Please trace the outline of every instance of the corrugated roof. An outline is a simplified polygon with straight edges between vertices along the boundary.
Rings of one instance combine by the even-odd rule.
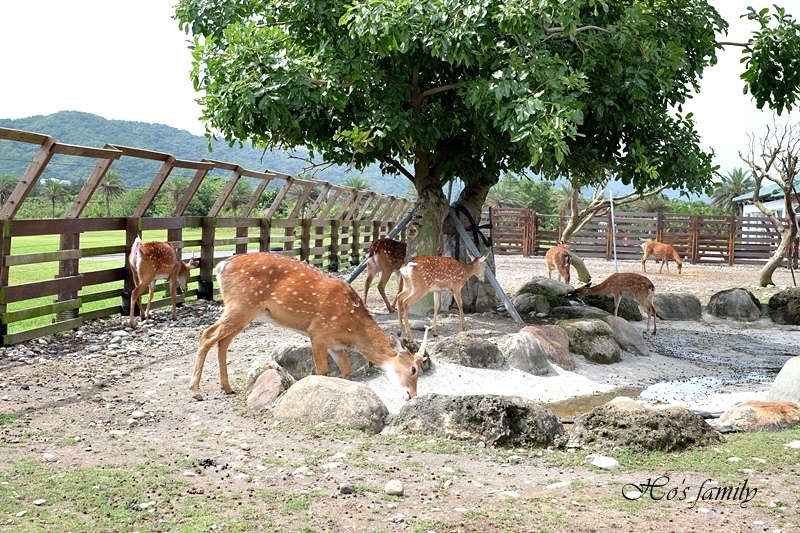
[[[762,185],[759,197],[762,201],[765,201],[783,198],[784,195],[782,189],[777,185],[772,185],[766,187]],[[754,193],[750,192],[735,197],[730,201],[733,203],[741,203],[752,199]],[[794,184],[795,188],[800,189],[800,177],[795,179]]]

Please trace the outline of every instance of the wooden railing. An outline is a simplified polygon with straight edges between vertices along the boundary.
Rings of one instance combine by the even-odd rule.
[[[641,242],[653,239],[672,244],[680,255],[692,263],[760,264],[772,257],[780,242],[780,234],[766,217],[750,217],[686,215],[676,215],[656,213],[632,213],[624,212],[615,214],[616,241],[610,229],[612,222],[610,214],[595,217],[570,239],[570,248],[582,257],[613,259],[615,255],[619,259],[638,260],[642,257]],[[491,212],[492,232],[495,253],[502,254],[542,255],[555,244],[567,221],[566,215],[543,215],[527,209],[492,208]]]

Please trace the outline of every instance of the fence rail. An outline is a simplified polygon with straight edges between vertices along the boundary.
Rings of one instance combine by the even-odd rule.
[[[679,215],[655,213],[615,213],[616,240],[610,230],[612,222],[610,213],[595,217],[570,239],[570,248],[582,257],[613,259],[615,254],[618,259],[638,260],[642,257],[641,243],[653,239],[673,245],[680,255],[692,263],[745,264],[761,264],[772,257],[780,242],[780,234],[766,217]],[[566,215],[543,215],[527,209],[493,208],[483,216],[491,219],[495,253],[502,254],[542,255],[555,244],[567,221]]]

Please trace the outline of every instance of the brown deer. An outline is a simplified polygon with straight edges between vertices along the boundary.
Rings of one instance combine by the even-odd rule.
[[[149,318],[150,309],[154,295],[155,281],[159,279],[168,279],[170,286],[173,320],[177,319],[176,303],[178,286],[185,292],[190,269],[197,267],[199,260],[193,257],[188,261],[182,261],[179,254],[173,246],[166,242],[152,242],[142,243],[141,238],[137,235],[128,258],[134,286],[131,296],[129,326],[134,327],[135,321],[134,317],[136,304],[143,319]],[[149,286],[149,297],[146,309],[142,307],[141,296]]]
[[[591,282],[570,292],[567,296],[581,298],[590,295],[612,295],[614,299],[615,310],[613,315],[617,316],[621,298],[625,296],[631,296],[646,310],[647,316],[646,332],[649,331],[650,318],[653,317],[653,335],[656,335],[656,312],[653,302],[655,288],[653,283],[647,277],[634,273],[614,273],[596,286],[592,286]]]
[[[678,274],[681,274],[682,266],[682,261],[679,255],[673,246],[669,244],[655,241],[646,241],[641,244],[644,254],[641,263],[641,268],[642,272],[646,272],[645,266],[647,259],[652,256],[661,260],[661,265],[659,271],[661,273],[665,263],[669,274],[669,261],[674,260],[677,266]]]
[[[350,362],[344,347],[353,347],[369,361],[382,368],[389,378],[403,388],[406,400],[416,396],[422,353],[416,356],[407,350],[395,335],[388,335],[379,327],[354,289],[344,281],[324,274],[316,268],[292,258],[270,253],[250,253],[231,257],[217,265],[217,276],[225,308],[220,318],[202,333],[191,380],[191,390],[195,399],[202,400],[199,389],[201,375],[207,353],[216,344],[221,388],[227,394],[234,392],[229,383],[226,359],[227,349],[236,336],[253,320],[265,321],[306,334],[310,338],[315,367],[317,375],[328,375],[328,353],[339,367],[344,378],[349,380],[351,373]]]
[[[545,261],[548,273],[548,278],[551,278],[552,271],[555,269],[557,272],[559,281],[563,278],[566,284],[570,284],[570,277],[571,257],[567,246],[563,241],[559,241],[556,246],[551,248],[546,252]]]
[[[463,286],[470,277],[477,276],[481,281],[485,281],[485,273],[487,256],[475,258],[470,255],[471,263],[464,265],[454,258],[434,256],[417,256],[408,261],[400,270],[403,283],[403,288],[397,297],[398,323],[398,332],[402,333],[405,323],[405,333],[408,338],[412,338],[408,315],[410,307],[429,292],[434,292],[434,311],[432,323],[433,336],[437,336],[437,317],[440,304],[440,293],[444,290],[450,290],[453,294],[458,306],[462,330],[467,331],[466,322],[464,317],[461,290]]]
[[[378,283],[378,289],[384,301],[389,312],[394,312],[397,299],[397,294],[391,304],[385,293],[385,287],[393,272],[398,284],[398,295],[402,289],[402,278],[400,274],[400,268],[405,261],[407,247],[405,243],[391,239],[383,238],[375,241],[367,251],[366,277],[363,301],[366,303],[369,289],[372,281],[376,274],[380,273],[380,279]]]

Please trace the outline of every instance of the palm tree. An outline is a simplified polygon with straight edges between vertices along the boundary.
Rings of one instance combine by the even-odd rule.
[[[734,208],[737,212],[741,209],[741,204],[734,207],[732,200],[736,197],[753,191],[754,183],[749,171],[742,168],[735,168],[725,176],[721,176],[721,181],[715,188],[712,194],[712,198],[711,205],[730,211]]]
[[[648,196],[640,198],[631,204],[632,210],[647,213],[666,213],[671,211],[673,206],[667,197],[662,194],[657,194],[659,195]]]
[[[238,182],[225,203],[232,211],[235,218],[237,215],[239,208],[244,206],[248,203],[254,192],[252,187],[248,184],[244,182]]]
[[[10,175],[2,175],[0,178],[0,206],[2,206],[10,196],[18,183],[17,179]]]
[[[359,174],[347,178],[343,183],[344,186],[353,188],[359,190],[369,190],[371,187],[370,181],[363,177],[363,176]]]
[[[105,199],[106,217],[110,217],[110,199],[118,197],[125,193],[127,189],[120,175],[113,171],[109,171],[105,175],[102,181],[97,188],[99,192]]]
[[[522,197],[520,188],[519,181],[509,174],[505,174],[489,191],[486,198],[485,205],[493,207],[524,207],[524,201]]]
[[[42,196],[50,202],[52,207],[52,218],[55,218],[55,208],[57,203],[62,203],[69,197],[69,193],[61,182],[56,179],[47,179],[42,188]]]
[[[175,210],[184,192],[188,187],[190,183],[190,180],[180,177],[173,177],[167,181],[162,189],[163,192],[171,197],[173,210]]]

